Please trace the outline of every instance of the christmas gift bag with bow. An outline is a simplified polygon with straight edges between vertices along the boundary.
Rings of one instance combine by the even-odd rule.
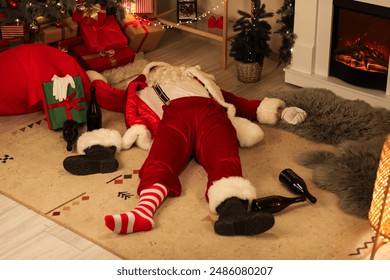
[[[44,98],[43,98],[45,114],[49,129],[54,130],[62,128],[66,120],[73,120],[80,124],[85,123],[86,121],[86,115],[87,105],[80,76],[72,77],[68,75],[64,77],[58,77],[55,74],[50,82],[43,83]]]
[[[85,24],[80,24],[80,32],[84,42],[89,52],[98,52],[102,50],[119,49],[127,46],[128,42],[128,38],[123,34],[121,29],[116,19],[113,15],[108,15],[101,26],[97,26]]]

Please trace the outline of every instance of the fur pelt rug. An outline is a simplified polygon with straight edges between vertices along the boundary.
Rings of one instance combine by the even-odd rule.
[[[390,111],[383,108],[374,108],[366,102],[359,100],[347,100],[337,96],[329,90],[316,88],[306,88],[285,92],[273,93],[273,97],[278,97],[286,101],[287,105],[300,107],[308,113],[308,117],[302,124],[295,126],[280,122],[277,127],[290,131],[307,139],[317,142],[335,145],[336,149],[332,152],[328,151],[306,151],[295,158],[296,162],[313,170],[313,182],[319,187],[337,194],[339,198],[339,207],[345,212],[363,218],[367,218],[371,202],[374,185],[381,152],[386,136],[390,131]]]
[[[335,193],[339,198],[339,206],[342,211],[366,219],[371,203],[373,190],[380,158],[381,151],[385,140],[385,136],[376,136],[369,140],[346,141],[337,146],[334,152],[324,151],[309,151],[302,153],[295,158],[296,162],[302,165],[313,169],[313,175],[312,180],[318,187]]]
[[[361,100],[347,100],[335,95],[334,93],[328,90],[319,88],[305,88],[283,92],[273,93],[269,94],[284,100],[288,106],[296,106],[305,110],[308,115],[307,120],[298,126],[290,125],[284,122],[277,123],[277,127],[290,131],[305,138],[315,142],[335,145],[347,140],[368,140],[376,136],[390,133],[390,111],[383,108],[374,108],[367,103]]]

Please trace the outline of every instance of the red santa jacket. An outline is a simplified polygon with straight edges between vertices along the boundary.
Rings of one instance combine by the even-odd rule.
[[[259,125],[254,123],[256,121],[260,123],[274,124],[277,120],[277,110],[286,106],[282,100],[274,98],[265,98],[262,100],[249,100],[220,89],[215,83],[212,76],[201,71],[199,67],[191,67],[183,71],[188,71],[189,74],[200,81],[210,94],[221,106],[226,108],[227,114],[237,132],[239,142],[241,147],[250,147],[262,140],[264,134]],[[130,83],[126,92],[127,96],[124,111],[126,124],[128,129],[123,137],[123,148],[128,149],[134,144],[144,149],[148,149],[156,133],[160,119],[156,113],[139,97],[138,92],[148,87],[147,78],[148,73],[154,66],[163,67],[170,67],[165,63],[156,62],[148,64],[142,74]]]

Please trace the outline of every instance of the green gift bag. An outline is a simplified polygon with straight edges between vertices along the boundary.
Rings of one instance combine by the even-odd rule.
[[[53,82],[43,83],[44,99],[44,109],[49,129],[56,130],[62,128],[66,120],[73,120],[80,124],[85,123],[86,121],[86,115],[87,105],[85,97],[81,80],[82,79],[79,76],[73,77],[75,84],[75,88],[72,88],[69,84],[67,90],[67,96],[65,100],[61,101],[57,100],[53,94]]]

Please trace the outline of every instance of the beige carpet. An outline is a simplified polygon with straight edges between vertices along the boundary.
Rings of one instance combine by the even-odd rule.
[[[114,234],[104,227],[104,218],[106,214],[118,213],[130,210],[137,202],[136,189],[138,182],[137,172],[146,156],[146,152],[136,148],[120,152],[117,156],[121,166],[118,171],[110,174],[98,174],[86,176],[75,176],[68,173],[63,169],[62,162],[64,158],[77,152],[67,152],[61,132],[55,132],[48,129],[44,113],[36,119],[10,131],[0,134],[0,192],[125,259],[362,259],[358,249],[371,240],[372,233],[367,221],[345,214],[338,209],[336,196],[318,188],[310,181],[312,171],[294,163],[293,156],[308,149],[333,148],[328,146],[316,144],[279,129],[263,127],[265,134],[265,139],[255,147],[241,151],[244,174],[257,188],[259,197],[273,195],[293,196],[278,181],[279,172],[285,168],[291,168],[304,178],[310,190],[319,200],[314,206],[308,202],[293,206],[276,215],[276,224],[271,230],[258,236],[250,237],[225,237],[216,235],[213,230],[214,217],[210,216],[207,203],[204,198],[206,179],[203,169],[193,161],[189,165],[180,178],[184,187],[182,196],[178,198],[169,198],[164,202],[155,215],[155,228],[151,231],[122,236]],[[103,120],[103,127],[116,129],[123,135],[125,128],[122,114],[104,111]]]

